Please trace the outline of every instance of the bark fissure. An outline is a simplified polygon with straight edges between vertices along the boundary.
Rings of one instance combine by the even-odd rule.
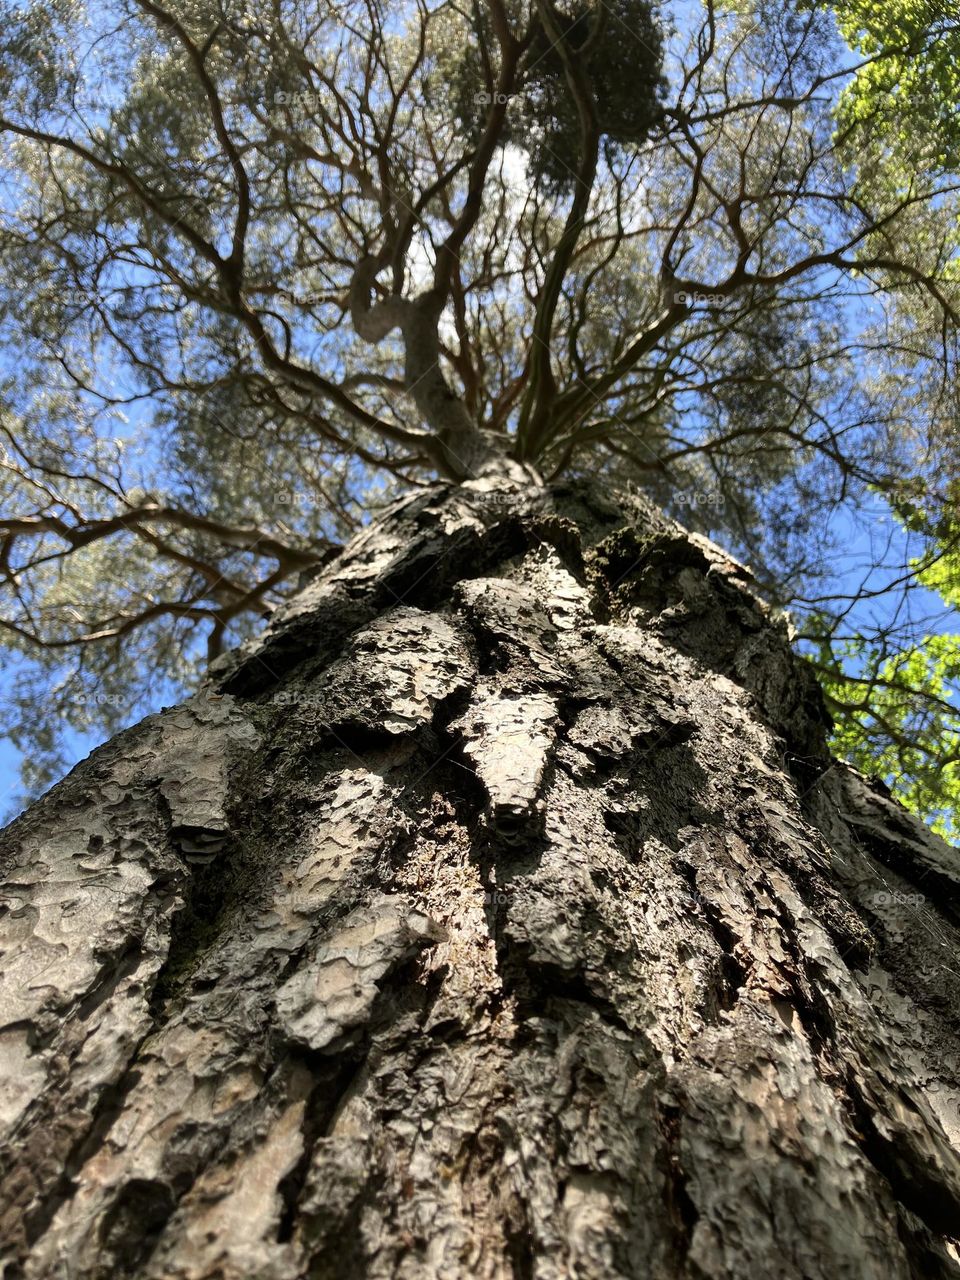
[[[860,1145],[872,1165],[885,1180],[900,1203],[910,1211],[938,1238],[951,1241],[960,1240],[960,1203],[952,1190],[919,1162],[910,1159],[911,1153],[880,1133],[874,1109],[863,1095],[855,1077],[848,1077],[847,1088]]]
[[[276,1228],[277,1243],[288,1243],[292,1238],[296,1227],[302,1222],[303,1212],[301,1202],[316,1144],[328,1134],[338,1108],[356,1082],[367,1060],[366,1049],[360,1049],[353,1056],[343,1055],[333,1063],[309,1052],[287,1057],[287,1064],[300,1061],[314,1081],[306,1102],[301,1127],[303,1139],[301,1155],[289,1172],[279,1181],[277,1189],[283,1203],[283,1210]]]
[[[675,1229],[673,1242],[677,1275],[685,1274],[686,1262],[698,1216],[696,1208],[687,1191],[687,1177],[683,1169],[679,1150],[682,1115],[678,1107],[663,1106],[661,1123],[664,1135],[665,1161],[664,1196],[670,1221]]]

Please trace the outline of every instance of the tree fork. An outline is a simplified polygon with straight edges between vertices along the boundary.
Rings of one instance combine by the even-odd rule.
[[[584,486],[539,487],[515,464],[474,481],[417,492],[368,527],[274,618],[259,641],[217,661],[205,690],[105,744],[5,831],[0,1099],[4,1277],[284,1280],[300,1277],[678,1277],[892,1280],[960,1275],[953,1239],[960,1216],[956,854],[870,782],[829,758],[820,690],[739,564],[637,499],[617,503]]]

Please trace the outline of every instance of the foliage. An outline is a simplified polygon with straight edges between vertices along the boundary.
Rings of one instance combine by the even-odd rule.
[[[519,122],[513,138],[530,154],[532,176],[552,191],[571,191],[584,160],[579,114],[564,62],[564,45],[580,57],[594,92],[598,126],[607,141],[611,160],[614,152],[643,142],[660,112],[664,86],[661,76],[663,54],[660,28],[647,0],[613,0],[593,9],[582,2],[557,20],[563,37],[559,43],[540,23],[534,33],[524,61],[519,95]]]
[[[661,113],[665,83],[662,76],[664,50],[661,26],[650,0],[613,0],[598,7],[581,2],[555,11],[555,28],[546,29],[541,11],[533,7],[515,87],[505,98],[506,117],[498,138],[499,145],[517,147],[527,156],[530,178],[556,195],[571,193],[584,162],[582,128],[576,88],[567,71],[568,59],[580,65],[592,92],[597,126],[605,141],[608,155],[643,142]],[[475,143],[481,138],[487,105],[501,92],[495,77],[495,36],[490,7],[474,3],[466,24],[450,21],[435,42],[436,73],[426,92],[431,105],[449,104],[460,126]]]
[[[881,777],[903,803],[948,839],[957,839],[956,815],[960,810],[960,709],[949,701],[960,688],[960,634],[925,635],[910,648],[886,657],[882,648],[857,637],[836,646],[825,636],[818,645],[816,669],[836,726],[832,742],[834,751],[870,775]]]
[[[807,619],[807,635],[812,642],[813,660],[835,722],[833,745],[837,754],[886,781],[901,801],[946,837],[954,839],[960,834],[956,824],[960,806],[960,634],[950,628],[960,604],[960,520],[957,515],[958,484],[949,484],[946,504],[934,514],[901,497],[897,512],[903,528],[928,537],[928,551],[910,561],[911,589],[929,594],[946,608],[935,630],[923,630],[905,645],[892,630],[871,638],[861,635],[837,639],[838,621],[822,613]]]
[[[840,29],[851,48],[864,57],[840,104],[840,123],[855,132],[859,140],[879,138],[901,163],[956,171],[960,164],[960,14],[944,0],[841,0],[835,6]]]

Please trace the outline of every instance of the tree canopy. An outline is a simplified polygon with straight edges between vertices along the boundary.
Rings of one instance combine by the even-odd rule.
[[[920,165],[955,171],[960,167],[960,115],[956,109],[960,98],[960,15],[943,0],[841,0],[836,9],[840,29],[852,48],[864,56],[843,96],[840,113],[846,123],[859,122],[886,145]]]
[[[151,699],[192,683],[207,662],[244,637],[383,502],[438,475],[463,481],[497,449],[553,478],[601,475],[611,486],[639,486],[689,525],[712,532],[750,561],[770,599],[793,614],[827,680],[842,748],[903,780],[906,797],[927,813],[944,807],[936,776],[956,748],[946,686],[957,674],[948,636],[921,652],[923,627],[890,627],[834,607],[828,582],[837,536],[833,513],[886,495],[892,509],[923,508],[928,556],[883,590],[942,588],[944,479],[958,471],[956,21],[934,5],[734,0],[668,4],[484,0],[472,3],[282,0],[266,7],[225,0],[40,1],[6,6],[0,44],[0,127],[5,137],[0,252],[2,572],[9,719],[36,787],[58,767],[64,727],[112,729]],[[869,678],[870,708],[839,681]],[[884,703],[887,686],[911,700],[909,713]]]

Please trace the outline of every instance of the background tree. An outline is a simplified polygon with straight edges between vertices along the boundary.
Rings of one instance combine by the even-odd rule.
[[[10,11],[3,42],[4,129],[10,142],[2,249],[5,336],[19,357],[6,376],[4,557],[13,724],[39,783],[56,769],[55,732],[32,711],[42,691],[51,719],[84,729],[95,715],[113,728],[156,689],[188,685],[225,643],[241,639],[381,501],[433,473],[462,477],[496,441],[551,476],[604,472],[615,485],[635,484],[747,556],[778,604],[823,594],[813,573],[830,560],[817,534],[836,501],[937,470],[953,370],[955,177],[941,164],[907,184],[865,184],[850,166],[863,155],[864,121],[833,114],[849,75],[829,12],[779,5],[679,11],[674,29],[644,4],[588,10],[328,5],[318,12],[297,4],[254,12],[230,5],[163,7],[22,7]],[[921,312],[926,337],[905,342],[893,320]],[[901,56],[886,45],[868,50],[863,74]]]
[[[932,472],[921,481],[910,473],[892,479],[887,493],[901,525],[917,537],[897,541],[896,555],[877,545],[879,559],[887,561],[887,589],[873,572],[865,575],[863,592],[849,591],[845,599],[823,602],[823,611],[804,624],[816,649],[816,665],[839,729],[833,743],[840,753],[885,777],[907,804],[942,831],[952,835],[957,796],[957,713],[951,701],[957,694],[959,638],[953,621],[958,585],[956,509],[957,425],[956,334],[937,305],[931,306],[917,291],[906,291],[889,312],[885,341],[912,359],[928,352],[924,394],[917,399],[894,362],[885,375],[887,388],[899,384],[906,432],[925,432],[935,443]],[[835,5],[841,31],[862,60],[841,95],[837,111],[855,154],[854,180],[868,200],[879,190],[904,194],[914,190],[918,176],[958,172],[957,58],[960,53],[960,20],[948,7],[937,3],[875,5],[854,0]],[[926,241],[932,213],[914,209],[903,223],[886,231],[904,243]],[[945,277],[957,279],[956,227]],[[864,600],[895,602],[895,607],[863,609]]]
[[[126,718],[126,690],[194,682],[192,697],[117,734],[0,835],[0,1246],[6,1274],[25,1280],[299,1280],[303,1277],[641,1277],[647,1280],[956,1280],[960,1173],[960,947],[956,853],[863,775],[831,758],[825,697],[791,640],[798,626],[830,680],[828,699],[860,728],[849,749],[914,749],[918,807],[932,784],[921,737],[948,733],[948,647],[922,679],[888,650],[876,665],[860,607],[891,584],[830,587],[831,511],[885,497],[922,545],[909,577],[948,592],[954,523],[944,505],[955,443],[956,175],[942,162],[907,171],[892,131],[846,112],[860,81],[829,10],[778,3],[653,10],[647,6],[276,4],[265,9],[125,0],[112,7],[29,6],[9,12],[0,45],[7,166],[0,259],[5,280],[4,617],[17,677],[50,686],[70,717]],[[919,725],[898,690],[925,692],[941,720]],[[900,648],[913,642],[890,609],[878,622]],[[710,528],[759,566],[754,575],[702,531]],[[860,644],[853,668],[836,669],[837,646]]]

